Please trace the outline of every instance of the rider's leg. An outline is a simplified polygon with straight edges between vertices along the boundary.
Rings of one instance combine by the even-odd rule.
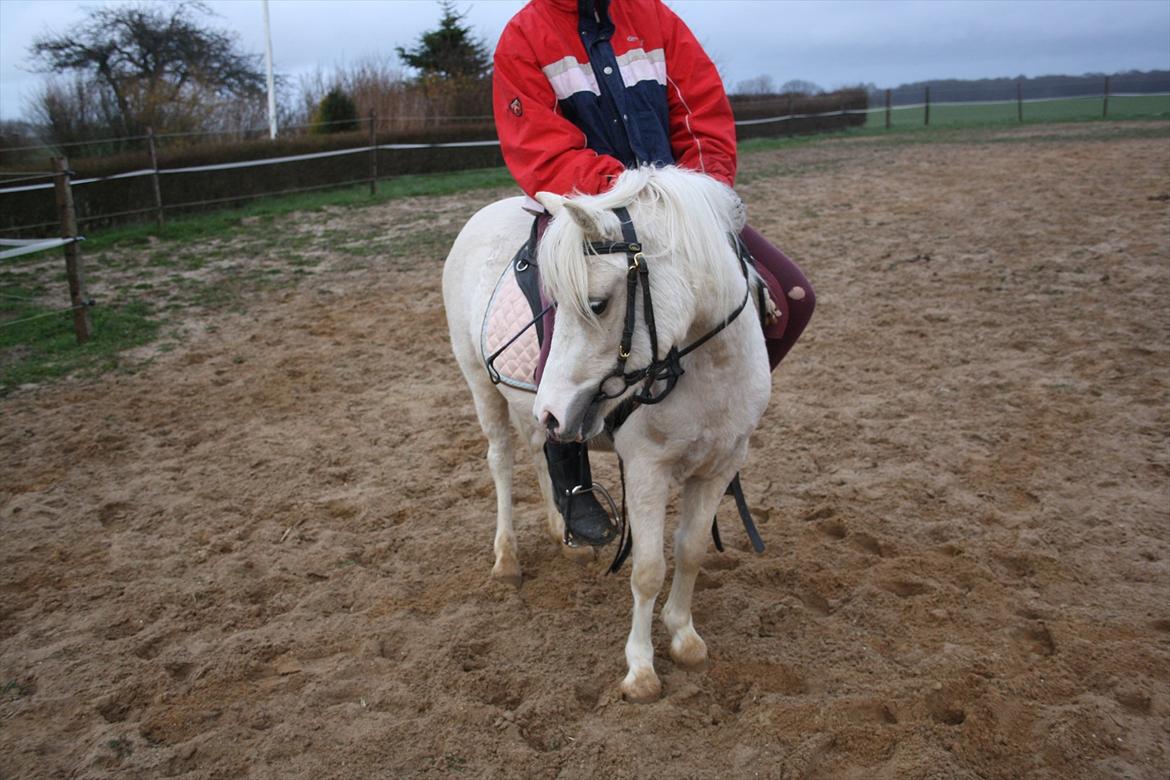
[[[780,338],[767,340],[767,349],[771,367],[775,368],[793,346],[811,318],[815,305],[815,292],[798,265],[784,254],[750,226],[745,226],[741,234],[742,240],[758,263],[779,282],[787,300],[788,320]]]
[[[593,492],[573,492],[577,488],[590,489],[593,484],[589,464],[587,447],[584,443],[547,441],[544,447],[556,505],[563,517],[571,543],[598,546],[605,545],[615,537],[617,530],[616,526]]]

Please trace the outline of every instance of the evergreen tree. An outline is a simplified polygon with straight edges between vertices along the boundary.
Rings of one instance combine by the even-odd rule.
[[[334,87],[323,97],[314,114],[311,131],[314,134],[325,134],[354,131],[358,128],[356,104],[353,99],[339,87]]]
[[[457,12],[451,0],[441,0],[440,5],[442,13],[438,29],[423,33],[416,46],[409,50],[402,47],[396,47],[397,54],[407,66],[416,70],[424,80],[435,78],[450,80],[477,80],[486,76],[492,64],[486,43],[474,37],[470,28],[462,23],[466,13]]]

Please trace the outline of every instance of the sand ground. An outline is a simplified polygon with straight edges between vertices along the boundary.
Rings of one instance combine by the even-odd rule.
[[[1170,770],[1170,143],[1164,125],[1127,123],[959,133],[943,144],[831,141],[743,157],[741,189],[755,225],[799,260],[818,290],[819,308],[807,334],[782,367],[743,479],[769,550],[752,554],[728,500],[722,510],[726,554],[711,552],[697,589],[695,622],[713,658],[705,673],[674,669],[656,625],[661,701],[637,707],[618,695],[630,603],[628,579],[565,560],[545,536],[531,464],[521,461],[517,492],[523,587],[491,582],[494,497],[469,394],[449,352],[439,289],[440,252],[325,264],[297,287],[260,296],[241,314],[216,318],[135,373],[20,390],[0,405],[0,777],[482,777],[1165,778]],[[392,236],[418,230],[447,243],[477,206],[511,192],[481,192],[283,218],[282,236],[330,228]]]

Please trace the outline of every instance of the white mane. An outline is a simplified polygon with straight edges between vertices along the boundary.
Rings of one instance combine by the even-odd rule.
[[[589,308],[589,263],[594,261],[586,256],[582,243],[591,240],[621,240],[620,224],[612,209],[627,206],[639,240],[649,261],[657,311],[687,309],[692,318],[707,315],[719,318],[730,312],[741,301],[745,285],[728,235],[740,232],[744,223],[744,207],[731,189],[707,175],[671,166],[658,168],[646,166],[624,172],[609,192],[594,196],[579,195],[571,199],[576,213],[571,219],[567,209],[552,221],[540,244],[539,262],[546,295],[561,306],[569,306],[586,320],[595,320]]]

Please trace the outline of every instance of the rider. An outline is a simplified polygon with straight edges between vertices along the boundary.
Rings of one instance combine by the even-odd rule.
[[[661,0],[531,0],[506,25],[494,53],[493,109],[504,161],[537,214],[544,210],[533,198],[537,192],[601,194],[625,169],[641,165],[675,165],[704,172],[732,188],[736,172],[736,139],[733,115],[718,72],[690,30]],[[796,264],[748,226],[740,235],[773,293],[780,312],[779,320],[765,327],[767,350],[773,369],[791,348],[813,313],[814,291]],[[602,546],[615,536],[617,527],[591,492],[571,493],[573,486],[590,484],[586,445],[550,441],[544,446],[558,507],[576,541]],[[551,342],[552,322],[547,321],[540,365],[542,369]]]

